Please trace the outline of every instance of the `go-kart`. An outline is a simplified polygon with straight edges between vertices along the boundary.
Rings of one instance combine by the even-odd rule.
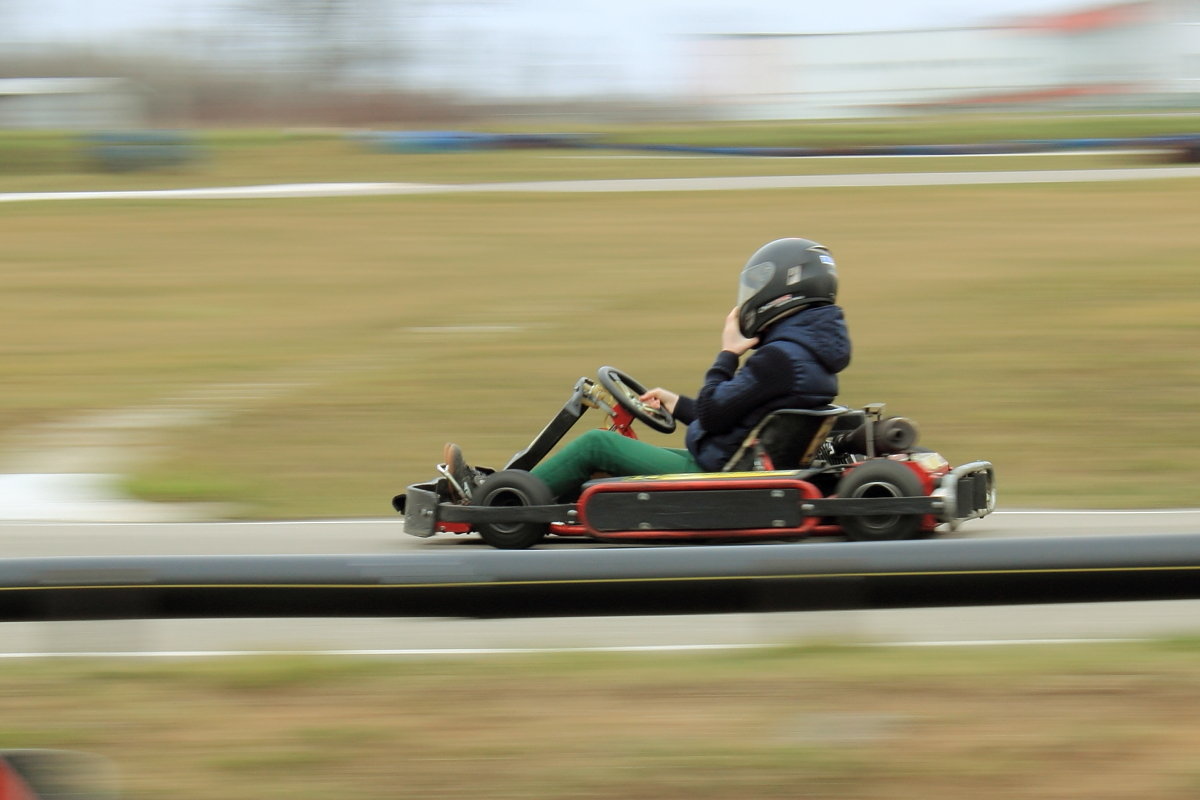
[[[884,417],[881,402],[855,410],[836,405],[815,409],[786,409],[771,412],[755,426],[720,472],[624,477],[599,477],[587,483],[573,502],[556,502],[546,485],[529,473],[590,408],[601,410],[608,418],[607,428],[635,439],[634,421],[668,434],[677,427],[668,410],[639,400],[646,387],[619,370],[605,366],[595,380],[581,376],[563,407],[534,439],[500,470],[476,467],[483,481],[470,489],[471,504],[460,504],[453,499],[468,494],[445,463],[437,466],[438,476],[393,498],[393,508],[404,515],[405,533],[424,538],[439,533],[476,533],[495,548],[524,549],[539,543],[547,534],[624,542],[781,540],[828,536],[867,541],[926,538],[942,525],[953,531],[962,521],[984,517],[995,508],[994,469],[988,461],[974,461],[954,468],[940,454],[917,446],[917,425],[903,417]]]

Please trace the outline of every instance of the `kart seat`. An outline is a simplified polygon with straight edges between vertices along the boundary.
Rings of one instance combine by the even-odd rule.
[[[748,433],[740,447],[724,466],[722,471],[792,470],[808,468],[812,462],[818,448],[828,435],[841,415],[849,413],[849,409],[842,406],[831,405],[815,409],[781,409],[769,413]]]

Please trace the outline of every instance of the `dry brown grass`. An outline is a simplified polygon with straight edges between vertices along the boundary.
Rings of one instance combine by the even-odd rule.
[[[1194,709],[1200,698],[1194,643],[922,650],[822,647],[721,655],[498,657],[460,661],[417,661],[269,658],[152,666],[81,661],[4,666],[0,746],[68,748],[96,753],[116,763],[127,799],[169,796],[186,800],[232,797],[353,798],[726,798],[765,797],[931,799],[1038,797],[1105,800],[1138,796],[1184,800],[1200,789]]]
[[[389,496],[428,475],[445,439],[458,440],[475,462],[496,465],[524,445],[565,399],[575,378],[609,362],[650,383],[693,391],[713,354],[741,262],[757,245],[781,235],[806,235],[827,242],[839,257],[856,352],[843,381],[842,402],[853,405],[880,400],[922,424],[925,442],[959,461],[985,457],[997,463],[1003,505],[1192,506],[1200,470],[1189,454],[1200,442],[1193,416],[1200,383],[1194,179],[1132,183],[602,195],[470,195],[279,201],[54,203],[5,206],[0,332],[7,353],[0,363],[0,426],[8,430],[90,409],[153,402],[212,385],[261,383],[273,387],[200,428],[158,432],[164,456],[140,469],[138,490],[165,499],[238,499],[249,516],[387,515]]]

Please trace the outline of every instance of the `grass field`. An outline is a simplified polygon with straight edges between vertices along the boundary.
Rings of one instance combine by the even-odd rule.
[[[1179,640],[1147,643],[940,649],[866,648],[832,645],[707,654],[506,656],[464,660],[266,658],[205,661],[182,664],[89,661],[9,663],[0,666],[0,747],[72,749],[103,756],[116,767],[123,799],[170,797],[186,800],[238,797],[337,798],[662,798],[732,800],[755,797],[953,800],[1015,797],[1184,800],[1200,792],[1195,709],[1200,700],[1196,641]]]
[[[122,409],[196,411],[187,422],[134,431],[139,457],[128,468],[130,489],[149,499],[236,502],[235,515],[254,518],[387,515],[390,495],[430,474],[444,440],[458,440],[472,460],[495,466],[527,443],[565,399],[575,378],[612,363],[647,383],[693,392],[717,348],[720,321],[733,303],[737,271],[756,246],[778,236],[805,235],[829,244],[838,256],[856,356],[843,378],[841,402],[854,406],[879,400],[921,424],[925,442],[957,461],[985,458],[997,463],[1002,506],[1194,506],[1200,469],[1190,455],[1200,442],[1193,414],[1200,384],[1200,292],[1194,178],[1124,183],[627,194],[452,195],[305,200],[47,202],[0,205],[7,255],[0,264],[0,383],[0,455],[11,470],[30,459],[31,429],[62,424],[65,438],[88,436],[69,421]],[[339,137],[243,137],[193,172],[81,177],[73,187],[71,174],[2,175],[0,190],[344,180],[457,181],[870,169],[879,162],[723,159],[564,159],[559,151],[393,156],[352,150]],[[1128,166],[1135,157],[1094,155],[1039,160],[1055,169],[1099,162]],[[890,161],[903,170],[958,169],[971,159]],[[988,170],[1026,163],[1026,159],[991,159]]]

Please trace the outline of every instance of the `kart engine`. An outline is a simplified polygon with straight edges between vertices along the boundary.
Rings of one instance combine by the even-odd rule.
[[[869,419],[853,430],[835,433],[823,444],[818,452],[818,458],[829,463],[851,463],[858,456],[870,457],[910,452],[916,445],[919,435],[916,423],[905,417],[891,417],[880,419]]]

